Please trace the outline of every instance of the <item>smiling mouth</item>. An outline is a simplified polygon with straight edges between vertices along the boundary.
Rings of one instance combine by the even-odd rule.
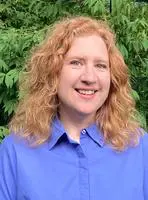
[[[96,90],[91,90],[79,89],[75,89],[79,94],[86,95],[92,95],[96,93],[98,91]]]

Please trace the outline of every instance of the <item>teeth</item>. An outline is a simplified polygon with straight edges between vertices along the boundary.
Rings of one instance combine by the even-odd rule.
[[[93,90],[78,90],[79,93],[82,94],[90,95],[95,93],[95,91]]]

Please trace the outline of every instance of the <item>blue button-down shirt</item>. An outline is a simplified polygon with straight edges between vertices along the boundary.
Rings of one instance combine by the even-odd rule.
[[[94,124],[87,128],[82,130],[80,136],[80,145],[68,137],[61,123],[58,119],[54,119],[52,127],[52,135],[49,141],[37,147],[30,147],[27,142],[17,137],[12,134],[5,139],[0,147],[0,200],[100,200],[148,200],[148,135],[142,137],[138,146],[134,148],[131,147],[120,153],[115,151],[108,145],[104,143],[102,134],[101,133]]]

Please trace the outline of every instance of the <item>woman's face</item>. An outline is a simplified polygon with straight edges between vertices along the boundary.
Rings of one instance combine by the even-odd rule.
[[[77,114],[85,116],[94,117],[97,111],[104,103],[108,96],[110,87],[110,77],[109,58],[107,49],[106,45],[102,39],[102,38],[96,35],[87,36],[79,37],[75,38],[69,50],[65,56],[64,62],[59,79],[58,95],[61,105],[60,109],[66,112]]]

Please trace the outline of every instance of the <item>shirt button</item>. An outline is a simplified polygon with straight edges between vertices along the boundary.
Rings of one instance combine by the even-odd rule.
[[[84,135],[85,133],[86,135],[86,130],[84,128],[81,133]]]

